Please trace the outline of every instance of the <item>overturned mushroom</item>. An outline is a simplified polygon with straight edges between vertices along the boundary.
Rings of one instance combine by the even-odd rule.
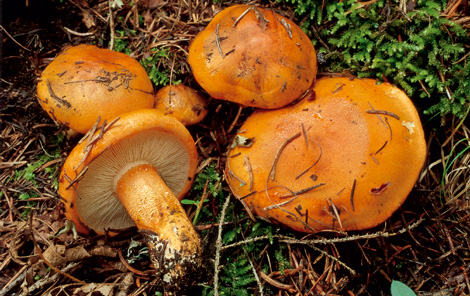
[[[134,59],[124,54],[90,45],[80,45],[69,48],[56,57],[53,62],[49,64],[43,72],[37,86],[37,93],[39,101],[44,110],[57,122],[65,125],[78,132],[83,134],[87,132],[100,117],[102,121],[110,120],[126,112],[147,108],[152,108],[154,104],[153,86],[144,68]]]
[[[375,80],[340,78],[325,78],[317,80],[312,94],[294,105],[275,110],[259,110],[252,114],[240,129],[238,138],[249,139],[249,145],[237,145],[236,140],[229,153],[225,173],[230,187],[234,194],[245,206],[249,212],[277,223],[284,224],[297,231],[310,232],[333,229],[344,230],[359,230],[373,227],[385,221],[404,201],[416,182],[426,156],[426,142],[418,114],[409,98],[400,90],[387,83],[377,85]]]
[[[269,109],[278,108],[290,103],[302,95],[312,84],[316,77],[317,64],[315,51],[311,41],[305,33],[295,24],[287,18],[274,12],[259,7],[246,5],[236,5],[225,9],[217,14],[204,30],[197,35],[190,45],[188,60],[196,80],[213,98],[228,100],[242,105]]]
[[[73,149],[63,167],[60,178],[59,193],[65,204],[66,217],[74,222],[78,231],[83,234],[104,233],[114,234],[123,229],[136,226],[145,238],[149,246],[149,252],[157,273],[163,279],[163,284],[172,287],[189,281],[192,271],[199,265],[200,245],[199,238],[179,201],[190,188],[193,181],[197,165],[197,153],[193,139],[184,126],[173,117],[164,115],[157,110],[145,109],[124,114],[117,121],[101,127]]]

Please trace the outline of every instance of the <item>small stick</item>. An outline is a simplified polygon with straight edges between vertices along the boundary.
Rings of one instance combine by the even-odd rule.
[[[350,200],[353,212],[355,211],[354,202],[354,196],[356,185],[356,179],[354,179],[352,187],[350,196]]]
[[[294,197],[293,198],[288,200],[281,203],[271,205],[264,208],[262,209],[265,211],[275,209],[277,209],[295,200],[299,197],[298,195],[294,195]]]
[[[95,34],[96,30],[92,31],[93,32],[82,33],[78,32],[64,26],[63,28],[69,33],[74,35],[84,37],[89,36],[93,36],[91,35]]]
[[[242,200],[252,195],[257,193],[257,191],[253,191],[241,197],[236,197],[240,200]]]
[[[281,235],[268,235],[251,238],[238,242],[227,245],[222,248],[224,250],[259,241],[263,240],[267,240],[278,239],[279,243],[293,244],[306,245],[312,246],[318,244],[325,245],[329,244],[342,243],[359,240],[366,239],[370,239],[382,237],[387,238],[403,234],[408,231],[415,228],[425,220],[421,218],[408,226],[406,226],[396,232],[385,232],[381,231],[373,233],[334,238],[326,239],[312,239],[308,240],[300,239],[294,239],[290,237]]]
[[[214,296],[218,296],[219,294],[218,287],[218,283],[220,267],[220,257],[223,246],[222,239],[222,232],[224,223],[225,215],[227,209],[229,204],[231,195],[229,194],[228,194],[224,203],[221,213],[219,221],[218,236],[216,242],[216,249],[214,265]]]
[[[392,117],[398,120],[400,120],[400,117],[396,114],[389,111],[383,110],[367,110],[366,113],[371,114],[378,114]]]
[[[0,29],[4,31],[9,38],[12,39],[14,43],[15,43],[22,48],[27,51],[31,52],[31,50],[27,48],[18,42],[14,37],[10,35],[8,31],[0,24]]]
[[[258,221],[257,220],[251,210],[247,203],[242,199],[239,199],[242,204],[244,207],[246,211],[250,217],[250,219],[254,222]],[[256,193],[256,191],[255,191],[251,193]]]
[[[65,188],[68,189],[74,185],[74,183],[78,182],[85,174],[87,172],[88,168],[88,166],[87,165],[73,180],[69,178],[71,177],[67,175],[65,171],[64,176],[69,183],[69,185]]]
[[[302,130],[302,134],[303,134],[306,146],[307,150],[309,146],[308,139],[306,131],[304,124],[303,122],[301,125]]]
[[[248,261],[249,262],[252,269],[252,271],[257,282],[259,291],[259,295],[264,296],[263,289],[263,284],[262,284],[255,267],[251,259],[249,258],[248,253],[245,249],[243,249]]]
[[[292,31],[291,27],[286,21],[283,17],[280,21],[283,26],[286,30],[291,40],[292,38]]]
[[[340,228],[341,229],[343,229],[341,221],[339,214],[339,213],[331,198],[329,198],[329,200],[331,204],[331,206],[333,210],[335,217],[338,221]]]
[[[385,148],[388,142],[389,141],[385,141],[385,143],[381,146],[382,147],[378,149],[375,153],[375,155],[376,155]]]
[[[225,59],[225,55],[224,55],[222,50],[221,48],[219,36],[219,24],[217,24],[215,33],[216,35],[216,42],[219,52],[223,59],[224,57]]]
[[[284,198],[289,197],[293,195],[300,195],[308,192],[319,187],[326,185],[326,183],[321,183],[302,189],[295,192],[292,192],[292,195],[285,195],[278,197],[280,198]]]
[[[61,104],[65,105],[67,108],[71,108],[71,104],[67,101],[59,97],[53,92],[52,88],[48,79],[47,78],[46,82],[48,89],[49,93],[53,99],[57,101]]]
[[[254,179],[253,174],[252,167],[248,157],[247,158],[246,154],[243,154],[244,158],[244,161],[248,171],[249,172],[250,182],[249,184],[250,186],[249,190],[252,191],[253,189],[253,183]]]
[[[113,50],[115,38],[115,27],[113,14],[112,5],[112,1],[114,0],[109,0],[108,7],[109,5],[109,16],[110,24],[109,22],[110,30],[110,38],[109,49],[112,50]]]
[[[262,271],[260,271],[260,276],[267,282],[273,286],[279,289],[286,290],[290,293],[294,293],[295,292],[294,285],[292,285],[284,284],[274,279],[273,279],[267,275]]]
[[[238,120],[240,116],[241,112],[243,109],[244,108],[240,106],[237,113],[235,118],[229,128],[226,132],[228,134],[232,131],[236,124],[236,123]]]
[[[312,139],[319,148],[320,149],[320,153],[316,161],[310,166],[305,170],[298,175],[295,179],[297,180],[298,179],[303,175],[306,173],[317,164],[320,160],[322,156],[322,148],[317,141],[313,138]]]
[[[247,9],[237,18],[232,26],[233,27],[235,27],[238,23],[252,8],[253,7],[250,7]]]
[[[78,279],[71,275],[62,271],[54,266],[45,258],[43,253],[41,249],[37,243],[34,233],[32,223],[32,218],[35,212],[31,212],[31,213],[28,220],[28,224],[31,231],[31,236],[33,243],[34,248],[36,252],[37,252],[39,256],[45,264],[57,273],[58,273],[68,278],[77,283],[84,285],[86,284],[85,282],[79,279]]]
[[[286,146],[291,142],[297,138],[302,134],[299,132],[287,139],[286,139],[284,143],[280,146],[275,155],[270,173],[270,178],[273,182],[275,178],[275,172],[277,164],[277,162],[281,153]]]

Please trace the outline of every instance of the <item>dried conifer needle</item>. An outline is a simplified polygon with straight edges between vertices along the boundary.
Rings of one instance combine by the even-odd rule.
[[[354,201],[354,197],[356,185],[356,179],[354,179],[350,195],[350,200],[351,206],[353,211],[355,211]]]
[[[291,142],[297,138],[302,134],[299,132],[285,140],[285,142],[280,146],[275,155],[270,173],[270,179],[273,181],[275,178],[275,174],[277,163],[278,160],[281,153],[286,146]]]
[[[375,152],[375,156],[376,155],[382,151],[386,146],[388,142],[389,141],[385,141],[385,143]]]
[[[217,24],[215,34],[216,40],[216,44],[219,52],[223,59],[224,57],[225,59],[225,55],[224,55],[222,50],[221,48],[219,34],[219,24]]]
[[[312,139],[319,148],[320,149],[320,153],[316,161],[310,166],[305,170],[302,172],[297,176],[296,175],[296,180],[300,178],[300,177],[306,173],[317,164],[320,160],[322,156],[322,149],[318,142],[313,138]]]
[[[341,221],[338,210],[334,204],[331,198],[329,198],[329,201],[335,217],[339,224],[341,230],[342,229],[343,229]]]
[[[302,130],[302,134],[303,134],[306,146],[307,150],[309,146],[308,139],[306,131],[304,124],[303,122],[301,125]]]
[[[294,192],[292,190],[291,193],[287,195],[283,195],[278,198],[285,198],[293,196],[295,196],[303,194],[310,192],[310,191],[320,187],[326,185],[326,183],[320,183],[313,186],[308,187]]]
[[[253,173],[251,164],[249,160],[249,159],[246,154],[243,154],[244,158],[244,163],[249,173],[250,180],[249,185],[249,190],[252,191],[253,189]]]
[[[283,17],[280,21],[283,26],[286,30],[291,40],[292,38],[292,31],[291,27],[286,21]]]
[[[233,27],[235,27],[238,23],[252,8],[250,7],[247,9],[237,18],[232,26]]]
[[[388,116],[392,117],[398,120],[400,120],[400,117],[396,114],[389,111],[383,110],[377,110],[373,109],[375,110],[367,110],[366,113],[371,114],[376,114]]]

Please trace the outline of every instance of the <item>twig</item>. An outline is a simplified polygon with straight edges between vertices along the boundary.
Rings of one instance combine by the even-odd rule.
[[[78,36],[84,37],[89,36],[93,36],[91,35],[95,34],[96,30],[95,30],[91,32],[81,33],[73,30],[69,28],[64,26],[64,30],[71,34]]]
[[[250,7],[247,9],[237,18],[232,26],[233,27],[235,27],[240,20],[253,8],[251,7]]]
[[[244,251],[248,261],[249,262],[252,269],[252,271],[257,282],[259,290],[259,295],[263,296],[264,295],[263,290],[263,284],[262,284],[255,267],[248,255],[248,253],[244,248]]]
[[[286,146],[291,142],[301,135],[301,133],[299,132],[285,140],[281,145],[277,151],[273,160],[273,162],[270,173],[269,175],[271,180],[274,181],[275,177],[275,173],[278,159],[279,159],[281,153]]]
[[[250,192],[253,191],[253,183],[254,179],[253,174],[252,167],[250,162],[248,156],[245,155],[247,154],[243,154],[244,158],[244,162],[249,173],[250,180],[249,184],[249,188]]]
[[[237,113],[235,118],[229,128],[226,132],[228,134],[232,131],[236,124],[236,123],[238,120],[240,116],[241,112],[243,109],[244,108],[240,106]]]
[[[356,271],[351,268],[344,263],[342,261],[335,257],[331,255],[325,251],[318,248],[313,245],[308,245],[312,248],[317,251],[321,253],[325,256],[331,259],[345,268],[353,275],[356,275]]]
[[[62,273],[66,274],[72,270],[76,267],[82,263],[79,261],[77,262],[73,262],[69,263],[66,267],[61,270],[61,273],[56,273],[50,277],[46,277],[38,281],[36,281],[33,285],[29,286],[27,291],[23,292],[23,293],[19,295],[22,296],[30,295],[35,291],[44,287],[52,283],[56,282],[61,274]]]
[[[218,286],[219,270],[220,264],[220,255],[223,248],[222,243],[222,233],[225,216],[226,211],[229,204],[231,195],[229,194],[228,194],[224,203],[220,216],[219,220],[219,224],[218,235],[216,243],[216,249],[214,265],[214,296],[218,296],[219,295]]]
[[[289,293],[293,293],[295,292],[294,285],[290,284],[285,284],[274,279],[269,276],[262,271],[260,271],[260,276],[267,282],[271,285],[279,289],[285,290],[289,292]]]
[[[400,120],[400,118],[397,114],[384,110],[378,110],[372,109],[374,110],[367,110],[366,113],[371,114],[375,114],[389,116],[394,118],[398,120]]]
[[[381,237],[387,238],[402,234],[410,230],[415,228],[425,220],[423,219],[419,219],[411,225],[404,227],[396,232],[391,233],[382,231],[368,234],[348,236],[346,237],[327,239],[320,239],[302,240],[296,239],[286,236],[281,235],[265,236],[261,236],[244,240],[239,242],[228,245],[222,246],[222,251],[235,247],[248,244],[256,241],[278,239],[279,243],[294,244],[308,245],[323,244],[328,244],[341,243],[363,239],[369,239]]]
[[[45,264],[57,273],[58,273],[64,276],[77,283],[84,285],[86,284],[85,282],[81,280],[76,278],[68,273],[64,272],[53,265],[45,258],[43,253],[41,249],[38,245],[33,231],[32,220],[32,218],[34,214],[34,212],[30,212],[29,223],[29,227],[31,231],[31,237],[33,242],[34,248],[38,254],[39,256]]]
[[[24,265],[21,269],[21,270],[16,273],[14,277],[10,279],[10,280],[0,291],[0,296],[8,295],[11,290],[19,283],[24,280],[26,274],[26,270],[28,266],[29,265]]]
[[[322,156],[322,148],[318,142],[313,138],[312,139],[318,147],[319,147],[320,151],[319,155],[316,161],[310,166],[302,172],[295,178],[296,180],[298,179],[306,173],[317,164],[320,160]]]
[[[25,50],[30,51],[32,51],[21,44],[17,41],[16,40],[13,36],[11,36],[5,28],[0,24],[0,29],[3,30],[10,39],[19,46]]]
[[[221,48],[219,36],[219,24],[217,24],[215,34],[216,40],[216,44],[219,52],[223,59],[224,57],[225,59],[225,55],[224,55],[222,50]]]
[[[109,18],[110,34],[110,38],[109,49],[112,50],[113,50],[114,46],[115,34],[115,26],[114,22],[112,6],[112,1],[114,0],[109,0],[108,6],[109,10]]]

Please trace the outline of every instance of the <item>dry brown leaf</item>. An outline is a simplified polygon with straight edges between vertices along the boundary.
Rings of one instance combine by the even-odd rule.
[[[96,296],[100,295],[107,296],[113,296],[114,294],[114,288],[117,284],[96,283],[92,283],[81,287],[74,290],[73,295],[88,296]]]
[[[145,8],[153,9],[164,5],[167,3],[163,0],[141,0],[140,3],[144,8]]]
[[[52,266],[59,268],[61,268],[67,261],[65,257],[64,258],[65,250],[65,246],[61,245],[50,245],[43,253],[44,259],[49,262]]]
[[[65,250],[65,258],[67,261],[68,262],[72,261],[76,261],[91,257],[91,255],[85,249],[83,246],[79,246]]]
[[[95,17],[87,10],[82,10],[82,20],[86,27],[89,29],[96,26]]]

